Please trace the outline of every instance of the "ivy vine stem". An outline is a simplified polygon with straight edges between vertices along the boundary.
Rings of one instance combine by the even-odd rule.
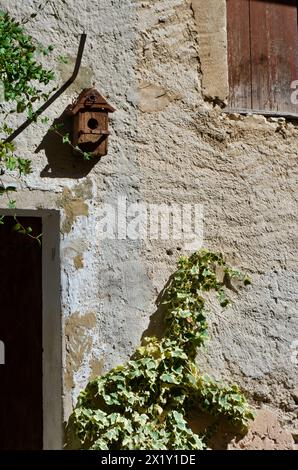
[[[41,242],[42,234],[34,235],[32,233],[32,228],[29,226],[25,227],[20,221],[16,214],[14,212],[13,216],[15,223],[13,229],[17,232],[37,241],[40,246]],[[10,189],[14,188],[12,187],[5,188],[4,183],[3,182],[1,177],[0,179],[0,185],[1,183],[0,191],[3,187],[4,188],[4,192],[8,200],[8,208],[14,210],[16,205],[16,201],[11,198],[9,192],[10,194]],[[0,225],[4,224],[5,215],[1,215],[0,218]]]

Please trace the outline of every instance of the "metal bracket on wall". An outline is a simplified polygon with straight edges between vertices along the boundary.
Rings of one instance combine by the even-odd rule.
[[[19,135],[33,122],[35,122],[36,118],[40,115],[60,96],[75,80],[78,74],[80,68],[87,35],[84,33],[81,34],[79,46],[75,65],[73,73],[71,77],[63,84],[59,90],[50,97],[48,101],[41,106],[38,110],[34,112],[34,117],[26,120],[23,124],[14,131],[4,142],[6,143],[11,142]]]

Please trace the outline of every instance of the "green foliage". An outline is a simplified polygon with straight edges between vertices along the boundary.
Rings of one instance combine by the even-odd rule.
[[[247,285],[249,279],[227,265],[221,255],[203,250],[188,257],[182,257],[179,261],[177,270],[163,298],[165,313],[166,330],[163,338],[147,337],[127,364],[116,368],[104,376],[91,381],[81,393],[70,421],[80,441],[82,448],[102,450],[107,449],[183,449],[205,449],[204,437],[193,433],[188,424],[188,420],[191,410],[195,407],[216,417],[225,416],[236,426],[246,427],[248,423],[254,416],[239,388],[235,385],[229,386],[214,380],[201,372],[195,362],[198,347],[205,343],[207,336],[207,315],[203,293],[212,290],[216,292],[220,303],[224,308],[229,302],[226,292],[227,281],[235,277]]]
[[[54,74],[52,70],[48,70],[40,63],[40,58],[47,55],[53,50],[53,46],[44,47],[34,41],[32,37],[25,32],[24,25],[17,22],[7,13],[0,11],[0,95],[0,111],[3,117],[0,127],[0,176],[7,172],[13,177],[17,178],[23,175],[28,175],[31,171],[31,161],[17,154],[14,142],[5,142],[5,140],[13,131],[6,122],[10,114],[27,113],[28,117],[34,119],[34,104],[40,100],[46,100],[50,94],[45,91],[47,85],[53,80]],[[16,209],[16,201],[11,199],[10,192],[16,188],[6,187],[0,177],[0,195],[7,195],[9,209]],[[33,237],[30,227],[26,228],[16,223],[19,232],[34,238],[40,243],[40,235]],[[37,13],[32,13],[29,18],[34,18]],[[43,4],[39,4],[38,11],[42,8]],[[2,216],[0,223],[4,220]]]
[[[63,131],[63,123],[56,123],[51,126],[50,129],[53,132],[57,135],[62,139],[62,143],[68,145],[73,149],[75,153],[83,157],[83,159],[87,161],[92,159],[94,155],[90,152],[83,151],[78,145],[76,146],[73,145],[70,138],[70,134],[67,132],[63,134],[62,129]]]
[[[3,174],[6,170],[10,172],[17,171],[19,175],[28,175],[31,171],[31,164],[29,160],[16,155],[16,150],[14,142],[6,143],[4,141],[13,131],[7,124],[7,119],[10,114],[21,113],[26,111],[29,117],[34,118],[34,112],[33,107],[35,102],[47,99],[49,94],[42,90],[53,80],[54,74],[52,70],[46,70],[39,61],[40,57],[48,55],[52,51],[53,46],[44,47],[39,44],[36,44],[32,37],[25,33],[24,26],[17,22],[7,13],[0,11],[0,79],[2,94],[2,102],[0,102],[0,108],[4,117],[0,127],[0,133],[3,137],[0,140],[0,169]]]
[[[3,141],[14,131],[7,124],[7,118],[10,114],[27,112],[29,117],[34,117],[33,105],[36,101],[48,99],[48,94],[41,90],[54,78],[53,71],[45,69],[39,61],[39,57],[47,55],[53,48],[51,45],[45,48],[40,45],[35,43],[32,37],[25,33],[24,26],[20,24],[10,17],[8,13],[0,11],[0,79],[3,102],[0,102],[0,108],[4,118],[0,128],[0,133],[3,137],[0,141],[0,170],[2,174],[6,171],[12,172],[17,171],[19,175],[28,175],[31,171],[31,165],[30,160],[17,156],[14,142],[7,143]]]
[[[4,168],[10,172],[17,171],[19,176],[24,175],[31,173],[31,161],[27,159],[23,158],[19,156],[15,153],[16,150],[14,142],[6,142],[0,141],[0,168],[4,172]]]
[[[16,105],[12,112],[23,112],[27,110],[32,112],[34,102],[41,99],[46,99],[48,95],[40,90],[40,85],[46,86],[54,77],[53,71],[45,69],[37,60],[37,55],[48,55],[53,48],[50,46],[45,48],[35,44],[31,36],[27,35],[24,31],[23,26],[18,23],[6,13],[0,11],[0,79],[4,88],[4,99],[8,102],[12,102]]]

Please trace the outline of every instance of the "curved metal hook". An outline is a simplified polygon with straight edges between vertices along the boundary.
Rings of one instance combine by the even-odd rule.
[[[34,112],[34,117],[28,119],[9,136],[4,142],[6,143],[11,142],[21,133],[33,122],[35,122],[35,119],[47,109],[75,80],[78,74],[80,67],[84,49],[87,35],[84,32],[81,36],[75,65],[73,73],[71,77],[63,84],[59,90],[50,97],[48,101],[41,106],[38,110]]]

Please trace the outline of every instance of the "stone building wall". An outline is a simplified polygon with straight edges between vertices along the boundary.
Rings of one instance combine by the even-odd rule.
[[[297,366],[293,360],[293,343],[297,338],[297,184],[298,128],[294,122],[257,116],[226,115],[215,102],[224,100],[226,91],[224,8],[221,23],[213,28],[214,7],[217,2],[208,2],[183,0],[95,0],[91,3],[61,0],[47,6],[27,27],[35,38],[55,47],[54,55],[68,56],[68,64],[54,65],[60,85],[72,74],[80,33],[86,28],[87,42],[79,78],[46,112],[51,122],[58,118],[84,87],[95,85],[117,110],[111,117],[111,134],[108,155],[94,166],[73,157],[67,147],[48,131],[49,125],[33,124],[17,140],[18,150],[33,161],[33,173],[23,180],[16,197],[18,209],[57,210],[61,215],[60,240],[63,365],[63,401],[64,419],[68,418],[79,392],[90,378],[126,361],[138,344],[156,309],[155,300],[173,272],[179,255],[191,252],[192,244],[176,239],[100,238],[99,231],[102,208],[110,205],[119,210],[119,198],[128,206],[133,203],[179,205],[195,204],[203,214],[203,246],[223,252],[229,261],[252,276],[252,286],[233,296],[234,304],[223,313],[217,308],[211,318],[211,338],[208,349],[198,360],[212,375],[238,382],[255,406],[267,405],[287,427],[294,427],[297,416]],[[34,10],[35,1],[1,0],[0,5],[18,18]],[[208,44],[222,61],[208,64]],[[210,3],[210,16],[206,8]]]

